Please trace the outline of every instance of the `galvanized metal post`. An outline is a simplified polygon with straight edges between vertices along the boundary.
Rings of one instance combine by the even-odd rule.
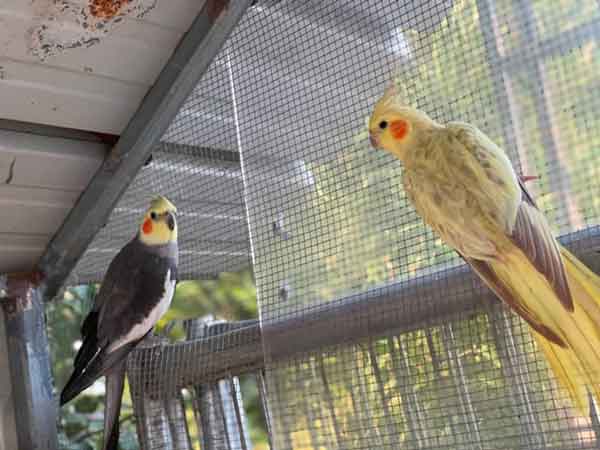
[[[319,353],[317,357],[318,370],[323,386],[323,394],[330,413],[331,423],[334,430],[334,448],[338,448],[343,447],[343,442],[339,420],[336,413],[334,399],[326,372],[323,353]]]
[[[159,449],[164,450],[192,450],[185,413],[185,409],[181,391],[169,397],[162,393],[150,392],[145,391],[144,370],[128,370],[134,410],[136,418],[138,437],[141,450]],[[157,337],[153,337],[151,341],[143,342],[139,346],[152,346],[156,344]]]
[[[2,300],[6,332],[9,364],[14,405],[14,411],[19,449],[54,450],[58,448],[57,429],[57,403],[54,398],[47,337],[42,296],[38,287],[30,280],[25,279],[13,280],[9,277],[6,289],[6,299]]]
[[[482,34],[494,90],[494,94],[498,107],[499,122],[502,128],[502,133],[507,151],[515,150],[518,155],[518,161],[514,161],[520,166],[522,174],[531,175],[527,158],[527,147],[524,143],[518,125],[520,123],[519,106],[514,96],[512,76],[502,69],[501,60],[504,55],[503,43],[495,10],[494,0],[477,0],[480,27]]]
[[[360,367],[359,357],[357,355],[355,361],[352,367],[353,374],[357,382],[357,389],[359,398],[357,403],[360,407],[361,423],[369,423],[375,415],[371,408],[371,402],[369,398],[366,382],[366,378],[363,371],[361,371],[362,367]],[[384,438],[381,433],[381,431],[376,427],[370,427],[372,428],[375,444],[374,448],[384,448]],[[359,347],[355,347],[358,351]]]
[[[272,388],[272,393],[271,398],[275,399],[274,404],[276,405],[275,409],[275,413],[272,417],[274,445],[272,448],[293,449],[292,434],[294,427],[290,416],[292,415],[281,406],[288,403],[282,402],[285,397],[284,393],[287,386],[283,386],[282,379],[283,378],[279,373],[271,374],[270,375],[269,381]]]
[[[311,395],[305,395],[305,393],[314,392],[314,380],[303,371],[307,369],[300,366],[295,366],[295,373],[293,376],[295,380],[295,388],[299,396],[298,401],[302,404],[303,414],[305,416],[310,440],[310,447],[314,449],[318,449],[320,440],[316,425],[318,419],[314,413],[314,408]]]
[[[259,398],[266,423],[268,439],[269,448],[274,449],[272,438],[272,425],[273,421],[271,416],[271,412],[268,403],[268,398],[267,389],[264,370],[260,369],[255,375],[257,384]]]
[[[542,132],[541,137],[545,152],[546,164],[550,167],[554,166],[561,176],[548,176],[550,186],[558,201],[555,206],[560,213],[560,217],[566,217],[571,228],[578,229],[582,227],[584,223],[571,190],[570,173],[566,170],[570,163],[566,153],[570,150],[561,141],[561,126],[552,100],[553,84],[547,73],[544,60],[540,58],[532,61],[531,70],[528,77],[538,88],[533,90],[537,119]],[[523,32],[524,41],[529,45],[534,45],[540,41],[535,25],[536,21],[532,6],[529,1],[517,0],[516,5],[520,12],[515,16],[518,21],[519,27]]]
[[[250,450],[252,446],[249,435],[247,421],[243,407],[238,377],[231,377],[212,383],[206,383],[194,388],[196,399],[195,403],[201,409],[196,413],[200,420],[199,426],[202,430],[202,449],[207,450]],[[186,322],[187,339],[201,339],[219,333],[218,325],[226,322],[214,320],[212,316],[207,316],[203,318]]]

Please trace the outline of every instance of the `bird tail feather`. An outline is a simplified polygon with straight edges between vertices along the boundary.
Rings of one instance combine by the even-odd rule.
[[[104,450],[118,450],[119,432],[119,418],[125,378],[126,366],[126,360],[123,360],[112,368],[107,375],[106,382],[106,396],[104,416]]]
[[[118,363],[126,359],[129,352],[137,345],[138,341],[126,344],[108,354],[105,349],[101,350],[83,371],[73,374],[63,389],[60,400],[60,404],[63,405],[75,397],[81,392],[89,387],[100,377],[104,375],[114,366]]]
[[[535,269],[525,254],[516,248],[506,254],[502,260],[489,263],[494,275],[507,290],[512,298],[505,301],[514,307],[516,301],[518,311],[531,324],[543,324],[544,328],[533,326],[532,332],[538,346],[545,356],[550,367],[561,384],[568,392],[572,401],[582,414],[586,415],[588,411],[588,390],[600,401],[600,278],[563,247],[560,251],[562,256],[574,305],[574,311],[570,312],[563,306],[546,278]],[[558,338],[549,340],[545,329]]]

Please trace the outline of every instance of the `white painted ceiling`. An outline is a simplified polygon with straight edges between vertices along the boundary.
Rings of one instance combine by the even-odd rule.
[[[90,4],[100,4],[103,0],[1,0],[0,5],[0,119],[118,135],[122,132],[182,37],[204,4],[203,0],[133,0],[124,3],[126,9],[113,18],[93,17]],[[97,140],[68,137],[50,137],[24,132],[0,130],[0,206],[2,213],[0,224],[0,273],[29,270],[35,265],[50,240],[105,157],[108,147]]]
[[[132,12],[112,20],[90,18],[90,0],[3,0],[0,5],[0,118],[113,134],[120,134],[180,40],[203,5],[203,0],[137,0],[129,2]]]

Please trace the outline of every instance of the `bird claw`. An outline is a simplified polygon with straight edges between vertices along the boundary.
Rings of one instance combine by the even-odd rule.
[[[147,347],[151,347],[155,346],[162,345],[166,339],[165,337],[159,335],[155,335],[153,332],[149,332],[143,339],[141,343],[140,341],[141,346]]]
[[[539,176],[531,175],[520,175],[519,177],[522,182],[525,183],[535,180],[539,180],[540,178]]]

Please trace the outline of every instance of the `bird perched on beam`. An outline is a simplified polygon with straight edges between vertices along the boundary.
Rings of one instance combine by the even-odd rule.
[[[400,160],[403,166],[403,185],[408,198],[420,216],[446,243],[456,250],[495,294],[506,303],[530,325],[537,342],[557,377],[567,389],[575,404],[583,413],[587,412],[588,398],[586,386],[600,399],[600,278],[590,270],[556,241],[545,218],[524,186],[523,180],[516,175],[506,154],[475,126],[458,122],[439,124],[423,112],[403,103],[393,86],[377,103],[370,118],[369,131],[372,146],[386,150]]]
[[[145,336],[150,333],[157,322],[168,309],[174,293],[177,276],[178,257],[176,207],[164,197],[159,196],[153,200],[144,216],[137,235],[117,254],[110,264],[92,309],[83,323],[81,330],[83,342],[74,360],[74,371],[61,393],[60,404],[65,404],[91,385],[100,377],[106,375],[106,393],[104,441],[104,449],[117,449],[119,433],[119,415],[124,384],[126,357]]]

